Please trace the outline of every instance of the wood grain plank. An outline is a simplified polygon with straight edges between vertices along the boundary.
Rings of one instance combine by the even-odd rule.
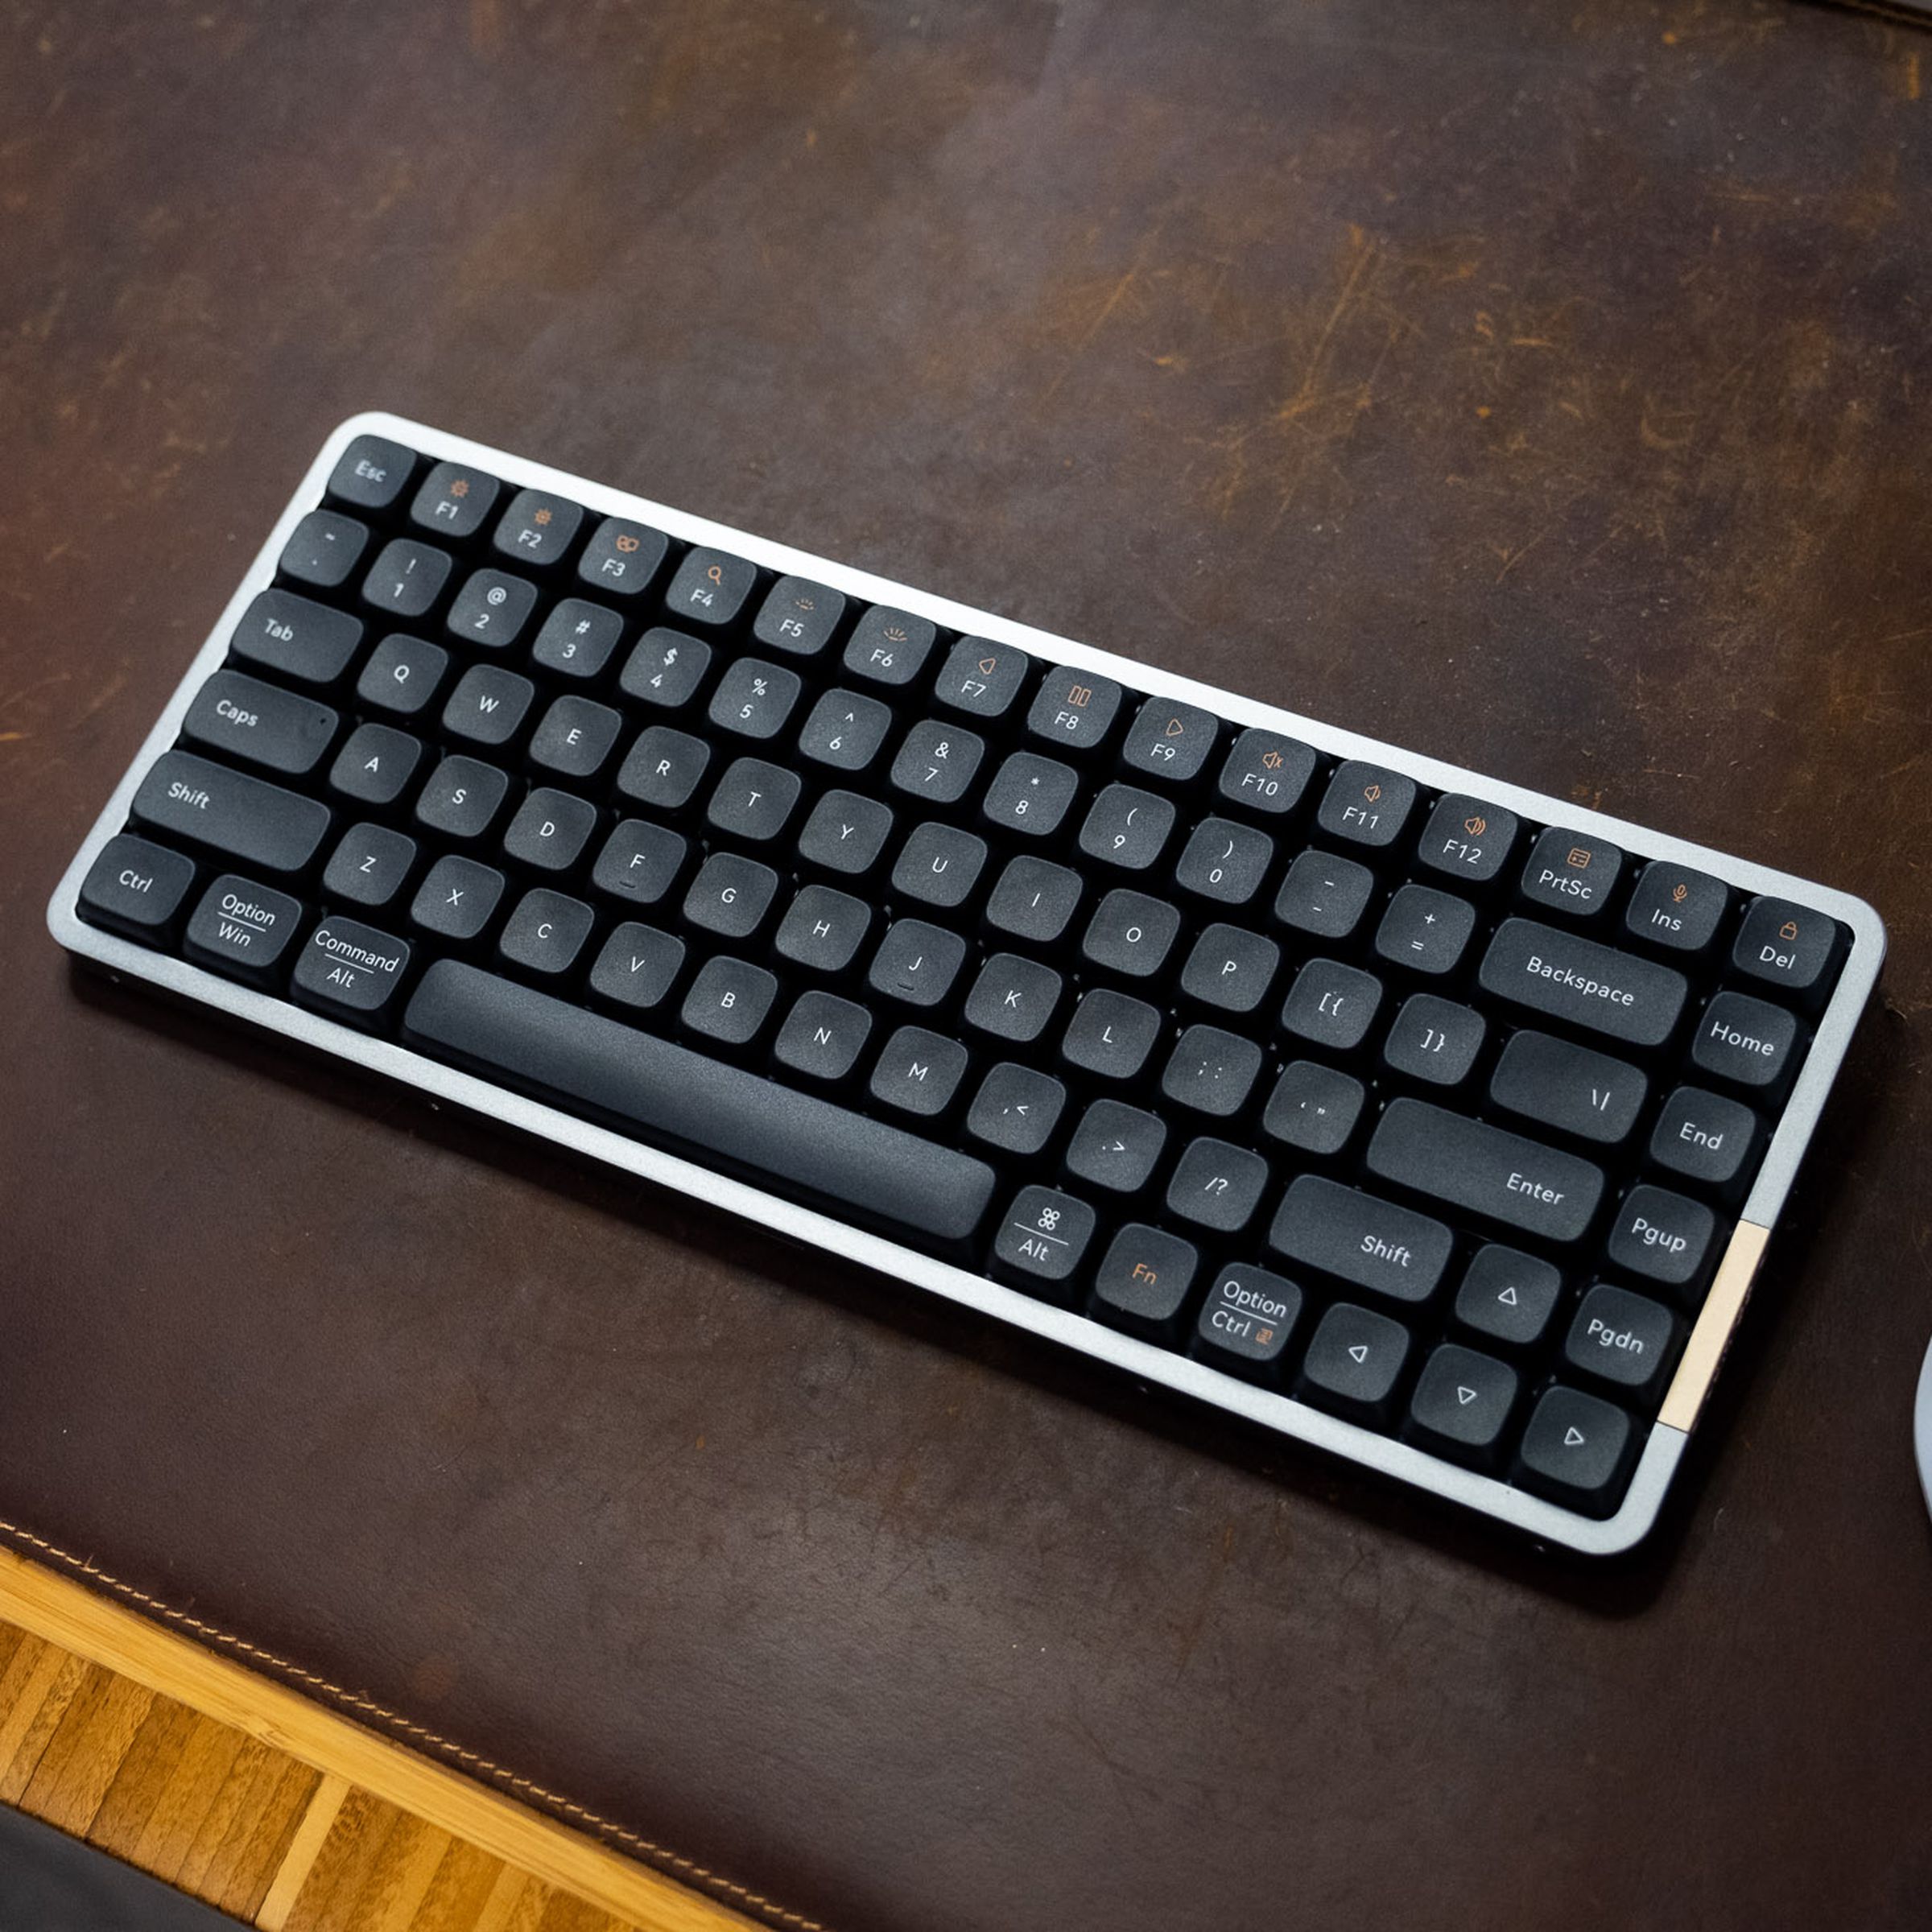
[[[500,1861],[463,1841],[452,1839],[411,1924],[410,1932],[477,1932],[486,1906],[502,1877],[511,1870]]]
[[[22,1808],[62,1830],[85,1836],[156,1699],[153,1690],[111,1673],[96,1670],[62,1720],[19,1801]]]
[[[85,1835],[90,1843],[115,1856],[132,1860],[139,1840],[177,1773],[196,1728],[208,1723],[175,1700],[158,1696],[136,1733]]]
[[[308,1879],[350,1790],[346,1781],[332,1774],[324,1774],[312,1789],[297,1827],[276,1865],[269,1884],[251,1917],[261,1932],[283,1932],[295,1901]]]
[[[98,1676],[101,1669],[82,1657],[56,1650],[37,1668],[29,1688],[0,1732],[0,1802],[18,1803],[68,1707],[91,1675]]]

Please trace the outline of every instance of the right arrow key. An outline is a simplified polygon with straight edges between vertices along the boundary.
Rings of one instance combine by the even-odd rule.
[[[1621,1475],[1635,1436],[1630,1415],[1616,1406],[1559,1384],[1550,1387],[1541,1397],[1525,1430],[1520,1454],[1520,1476],[1524,1484],[1563,1505],[1599,1517],[1610,1514],[1621,1492]]]

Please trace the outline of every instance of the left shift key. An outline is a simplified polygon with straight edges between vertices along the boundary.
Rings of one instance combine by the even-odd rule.
[[[279,873],[298,873],[311,864],[330,825],[330,812],[319,802],[188,753],[172,749],[159,758],[137,791],[130,811],[135,819],[254,868]]]

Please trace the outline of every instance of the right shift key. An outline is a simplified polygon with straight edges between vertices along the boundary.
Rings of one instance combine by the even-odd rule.
[[[1519,917],[1505,920],[1490,943],[1478,976],[1484,990],[1501,998],[1638,1047],[1656,1047],[1670,1036],[1688,993],[1686,979],[1676,971],[1578,935]]]

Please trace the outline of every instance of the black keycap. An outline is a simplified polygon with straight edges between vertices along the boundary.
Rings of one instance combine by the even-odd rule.
[[[1409,1434],[1424,1447],[1456,1458],[1486,1464],[1497,1452],[1521,1385],[1516,1371],[1496,1359],[1452,1343],[1435,1348],[1421,1371],[1409,1407]]]
[[[666,597],[666,607],[677,622],[714,630],[733,623],[756,584],[757,571],[749,561],[716,549],[701,547],[691,550],[678,568]]]
[[[873,1029],[872,1016],[863,1007],[823,990],[814,989],[799,997],[781,1027],[774,1050],[775,1061],[787,1070],[815,1080],[832,1084],[844,1080],[857,1064]]]
[[[446,551],[412,539],[390,540],[378,555],[364,580],[361,589],[362,600],[390,617],[410,620],[423,616],[436,605],[452,572],[452,559]]]
[[[653,906],[663,900],[673,887],[684,865],[688,849],[686,840],[675,832],[650,821],[629,817],[618,823],[601,848],[592,872],[592,885],[598,890],[636,906]]]
[[[1439,800],[1421,835],[1417,857],[1421,867],[1476,886],[1496,879],[1505,864],[1518,835],[1519,823],[1515,815],[1503,808],[1461,795],[1447,795]]]
[[[1400,774],[1361,761],[1347,761],[1340,766],[1330,782],[1317,815],[1318,824],[1328,836],[1363,847],[1381,850],[1393,844],[1401,836],[1414,807],[1417,795],[1414,782]]]
[[[659,1007],[667,997],[683,967],[686,950],[683,941],[660,929],[635,922],[625,922],[613,931],[601,949],[591,972],[589,986],[594,995],[629,1012],[647,1012]]]
[[[1707,1206],[1663,1187],[1645,1183],[1633,1189],[1620,1206],[1608,1236],[1608,1251],[1611,1261],[1622,1272],[1676,1289],[1683,1306],[1696,1306],[1713,1257],[1715,1218]]]
[[[594,921],[591,908],[578,900],[545,887],[526,892],[510,914],[499,939],[497,951],[502,960],[533,973],[554,977],[570,972],[589,935]]]
[[[361,823],[350,828],[336,846],[323,874],[323,890],[331,902],[347,902],[369,909],[385,906],[401,891],[414,867],[417,854],[416,842],[400,832],[379,825]]]
[[[1401,1302],[1419,1302],[1428,1299],[1441,1281],[1454,1243],[1451,1230],[1439,1221],[1316,1175],[1302,1174],[1290,1184],[1268,1236],[1271,1249],[1292,1261]]]
[[[1126,767],[1181,785],[1190,782],[1203,770],[1214,748],[1218,727],[1213,716],[1193,706],[1162,698],[1150,698],[1145,700],[1127,732],[1121,757]]]
[[[1422,885],[1406,884],[1394,894],[1378,928],[1374,946],[1377,955],[1392,964],[1430,976],[1444,976],[1456,968],[1475,927],[1475,908],[1468,902]]]
[[[262,985],[272,983],[294,940],[303,918],[303,909],[297,900],[231,873],[217,878],[208,887],[188,923],[184,937],[184,952],[188,959]]]
[[[528,489],[519,490],[507,506],[494,533],[492,545],[497,553],[526,568],[545,568],[559,563],[574,540],[585,514],[579,505],[547,492]]]
[[[1624,919],[1625,929],[1632,936],[1678,952],[1699,953],[1707,949],[1715,937],[1728,905],[1728,890],[1719,880],[1658,860],[1645,865],[1639,877]]]
[[[1732,952],[1732,965],[1738,973],[1773,988],[1801,1005],[1814,1006],[1829,989],[1839,932],[1836,923],[1823,914],[1782,901],[1760,898],[1748,905]]]
[[[1177,1338],[1185,1306],[1199,1265],[1198,1250],[1191,1244],[1170,1233],[1136,1222],[1125,1224],[1114,1236],[1096,1270],[1092,1301],[1092,1312],[1113,1323],[1156,1340],[1171,1341]]]
[[[667,726],[650,726],[642,733],[620,770],[616,787],[625,797],[662,811],[672,811],[682,808],[690,799],[702,779],[711,761],[711,748],[701,740]]]
[[[767,595],[753,627],[753,636],[766,647],[802,657],[815,657],[825,648],[842,617],[846,601],[840,592],[800,577],[789,576],[778,579]]]
[[[799,842],[799,857],[806,862],[848,877],[861,877],[877,865],[891,835],[894,821],[890,809],[879,802],[844,790],[835,790],[824,794],[809,816]]]
[[[1260,1046],[1253,1041],[1210,1025],[1195,1024],[1187,1028],[1176,1044],[1162,1077],[1162,1094],[1172,1103],[1212,1117],[1226,1118],[1241,1110],[1260,1075],[1263,1056]]]
[[[892,786],[932,806],[951,806],[964,799],[984,756],[985,742],[973,733],[938,720],[924,719],[912,726],[890,769]]]
[[[1056,755],[1092,752],[1105,741],[1120,711],[1123,696],[1121,687],[1112,680],[1084,671],[1057,667],[1048,669],[1028,713],[1027,730],[1031,736],[1054,747]]]
[[[1013,859],[1004,869],[988,902],[987,923],[998,931],[1042,946],[1051,946],[1066,932],[1082,898],[1083,883],[1077,873],[1029,855]]]
[[[1014,702],[1031,667],[1032,660],[1024,651],[984,638],[968,637],[956,641],[938,676],[934,694],[937,704],[980,719],[993,720],[1005,716]]]
[[[1270,1096],[1262,1121],[1264,1131],[1273,1137],[1304,1153],[1325,1156],[1338,1153],[1352,1132],[1366,1100],[1366,1089],[1360,1080],[1315,1062],[1302,1059],[1292,1062],[1282,1071]]]
[[[1166,1190],[1166,1211],[1175,1218],[1221,1234],[1235,1234],[1247,1226],[1253,1216],[1269,1183],[1269,1167],[1261,1155],[1221,1140],[1204,1137],[1193,1140],[1182,1155]]]
[[[869,683],[892,689],[905,687],[918,678],[937,639],[937,628],[927,620],[890,607],[873,606],[860,615],[843,655],[842,663],[849,675]]]
[[[624,724],[620,712],[583,697],[568,696],[555,700],[539,722],[531,739],[528,754],[533,764],[572,778],[588,779],[600,771],[613,749]]]
[[[707,810],[707,822],[716,830],[749,843],[767,844],[782,836],[801,796],[802,782],[797,772],[761,759],[741,758],[733,760],[720,777]]]
[[[249,605],[230,641],[235,655],[303,683],[329,685],[341,676],[361,644],[364,627],[358,619],[284,589],[259,593]]]
[[[1218,782],[1218,794],[1225,801],[1272,817],[1290,812],[1300,801],[1318,763],[1317,754],[1309,746],[1270,731],[1251,727],[1242,731],[1231,749]]]
[[[708,961],[700,970],[687,993],[679,1015],[683,1026],[703,1041],[729,1047],[748,1046],[762,1032],[778,995],[778,982],[771,973],[741,960],[719,956]],[[723,1148],[718,1151],[735,1155],[736,1149]]]
[[[1374,891],[1375,878],[1367,868],[1353,861],[1311,850],[1298,856],[1291,865],[1274,905],[1274,919],[1288,927],[1319,938],[1337,940],[1348,936],[1360,923]]]
[[[1190,997],[1229,1014],[1247,1014],[1257,1009],[1267,996],[1279,964],[1280,949],[1274,942],[1237,927],[1217,923],[1204,929],[1190,952],[1180,977],[1180,989]]]
[[[717,728],[754,740],[763,741],[774,737],[786,724],[803,687],[796,673],[757,658],[735,659],[724,673],[708,708],[709,720]]]
[[[1693,1182],[1728,1194],[1744,1176],[1760,1133],[1757,1117],[1747,1107],[1695,1086],[1678,1087],[1666,1100],[1650,1138],[1649,1153],[1651,1162]]]
[[[516,1084],[570,1100],[716,1157],[809,1200],[950,1244],[972,1235],[989,1205],[995,1177],[985,1162],[661,1039],[584,1009],[452,960],[432,963],[407,1007],[407,1036],[460,1061],[490,1067]],[[731,990],[714,977],[709,993]]]
[[[1082,957],[1091,964],[1133,979],[1146,979],[1160,972],[1180,929],[1180,914],[1172,905],[1125,888],[1108,892],[1095,910],[1081,943]]]
[[[1280,1362],[1300,1315],[1303,1295],[1298,1286],[1279,1275],[1243,1263],[1224,1268],[1210,1287],[1196,1322],[1191,1352],[1219,1368],[1256,1380],[1268,1379]]]
[[[531,650],[534,664],[567,679],[588,680],[599,676],[613,655],[622,633],[622,620],[616,613],[581,599],[568,598],[556,604],[540,628]]]
[[[1008,952],[991,956],[981,968],[965,1002],[963,1016],[967,1025],[1012,1044],[1026,1044],[1040,1037],[1055,1014],[1063,989],[1062,976],[1044,964]]]
[[[982,808],[986,819],[995,827],[1037,838],[1048,838],[1058,829],[1074,800],[1080,783],[1074,770],[1065,764],[1030,753],[1015,753],[1004,761],[989,789]]]
[[[872,923],[872,910],[865,902],[821,885],[806,886],[793,901],[778,928],[774,942],[775,951],[786,960],[814,972],[832,974],[842,972],[858,955]]]
[[[574,866],[587,846],[597,824],[597,809],[583,799],[549,787],[536,787],[529,793],[518,809],[504,836],[504,850],[510,858],[541,871],[561,873]]]
[[[1183,889],[1224,905],[1245,905],[1258,890],[1275,852],[1273,839],[1253,829],[1219,817],[1204,819],[1192,833],[1176,869],[1177,881]]]
[[[1128,871],[1145,871],[1159,858],[1176,819],[1173,803],[1135,786],[1117,783],[1106,786],[1091,805],[1079,836],[1080,849],[1090,857]]]
[[[929,821],[914,828],[894,865],[891,877],[892,891],[910,900],[942,909],[956,909],[972,895],[987,861],[989,850],[983,840],[956,827]]]
[[[1063,1041],[1061,1051],[1069,1063],[1115,1081],[1133,1080],[1145,1066],[1161,1030],[1161,1015],[1155,1007],[1108,988],[1092,989],[1082,996]]]
[[[193,882],[196,870],[189,859],[134,835],[122,833],[109,839],[97,857],[82,884],[78,898],[79,915],[85,921],[151,944],[169,931]]]
[[[1007,1211],[997,1234],[993,1249],[996,1273],[1036,1293],[1058,1294],[1078,1271],[1095,1231],[1093,1209],[1074,1197],[1038,1185],[1024,1188]]]
[[[430,777],[416,804],[415,818],[424,828],[452,840],[478,840],[487,832],[506,795],[510,784],[506,774],[497,768],[462,755],[445,756]]]
[[[331,475],[327,488],[329,496],[357,510],[380,510],[389,507],[407,485],[415,460],[414,452],[392,440],[372,436],[358,436],[348,444]]]
[[[529,580],[488,568],[472,573],[456,593],[444,625],[448,634],[471,647],[500,652],[510,649],[522,634],[536,602],[537,589]]]
[[[1493,1340],[1524,1348],[1539,1340],[1546,1329],[1561,1290],[1563,1276],[1551,1263],[1493,1242],[1480,1247],[1471,1261],[1458,1292],[1454,1311],[1458,1322]]]
[[[1067,1101],[1066,1089],[1057,1080],[1034,1070],[1004,1061],[993,1067],[983,1080],[968,1115],[966,1129],[969,1137],[1003,1154],[1026,1158],[1039,1154],[1051,1137]]]
[[[1600,1282],[1590,1289],[1578,1308],[1564,1344],[1564,1360],[1578,1371],[1600,1377],[1644,1398],[1659,1392],[1674,1352],[1676,1323],[1668,1308],[1654,1300]]]
[[[1691,1055],[1693,1063],[1707,1073],[1752,1089],[1769,1089],[1780,1084],[1793,1065],[1798,1027],[1792,1013],[1742,993],[1725,992],[1714,998],[1695,1026]]]
[[[1623,856],[1619,849],[1595,837],[1555,828],[1545,831],[1535,842],[1522,873],[1520,889],[1523,897],[1539,910],[1553,910],[1571,918],[1591,918],[1604,911],[1622,869]]]
[[[706,675],[712,655],[709,645],[683,632],[659,626],[646,632],[631,651],[619,679],[621,690],[627,696],[666,709],[678,709],[690,702]]]
[[[1526,1430],[1519,1456],[1525,1484],[1567,1508],[1596,1516],[1612,1514],[1618,1498],[1626,1457],[1634,1436],[1629,1414],[1608,1402],[1559,1385],[1548,1389],[1540,1398]]]
[[[956,934],[919,919],[901,919],[889,927],[873,960],[868,977],[869,986],[881,995],[918,1007],[933,1007],[946,999],[964,960],[966,944]]]
[[[1069,1140],[1066,1159],[1069,1174],[1094,1186],[1121,1193],[1136,1192],[1146,1184],[1165,1147],[1168,1129],[1158,1116],[1115,1100],[1100,1100],[1088,1106]]]
[[[734,852],[712,852],[704,862],[685,897],[683,909],[683,919],[704,931],[734,941],[748,938],[762,925],[780,886],[778,875],[769,867]]]
[[[319,802],[188,753],[172,749],[160,755],[138,787],[130,807],[131,817],[144,825],[192,842],[254,869],[283,873],[300,872],[312,863],[330,826],[330,811]]]
[[[1325,1312],[1312,1337],[1302,1368],[1304,1392],[1317,1402],[1357,1419],[1379,1422],[1387,1418],[1392,1395],[1412,1348],[1409,1331],[1390,1318],[1347,1302],[1336,1302]]]
[[[411,948],[406,942],[356,921],[331,916],[316,924],[296,956],[291,983],[294,999],[336,1020],[359,1026],[370,1025],[382,1018],[393,1006],[407,972]]]
[[[635,598],[649,588],[663,565],[668,550],[668,540],[663,533],[627,519],[607,517],[599,523],[586,545],[577,567],[578,580],[604,594],[626,599]]]
[[[339,725],[337,712],[316,701],[232,671],[217,671],[208,679],[196,695],[183,722],[184,734],[193,741],[242,761],[294,777],[311,770],[324,753]]]
[[[357,727],[342,746],[330,770],[328,782],[332,790],[357,803],[378,808],[391,805],[402,795],[419,768],[424,749],[419,739],[385,725],[369,724]]]
[[[476,664],[464,671],[445,704],[441,720],[444,730],[450,735],[492,748],[506,745],[517,736],[535,697],[535,687],[529,679],[494,664]]]
[[[461,541],[477,533],[493,508],[502,487],[497,479],[461,464],[444,463],[436,465],[424,479],[414,499],[410,514],[411,522],[422,528],[436,530],[449,539]]]
[[[1644,1072],[1629,1063],[1528,1028],[1510,1036],[1490,1081],[1489,1096],[1496,1105],[1565,1133],[1608,1145],[1622,1141],[1632,1130],[1647,1094],[1648,1082]]]
[[[451,855],[437,860],[418,890],[409,914],[414,925],[459,944],[476,939],[488,926],[506,888],[502,873],[473,859]]]
[[[353,574],[369,543],[369,530],[363,523],[332,510],[315,510],[303,517],[286,543],[277,564],[280,574],[312,588],[331,589],[339,587]]]
[[[873,1070],[868,1090],[873,1099],[882,1105],[928,1121],[948,1111],[966,1078],[969,1057],[963,1045],[918,1026],[906,1026],[898,1028],[889,1038]]]
[[[893,723],[890,708],[880,700],[842,689],[822,694],[807,718],[799,738],[799,751],[803,756],[845,773],[864,771],[881,753]]]
[[[1688,989],[1682,976],[1673,969],[1533,920],[1512,917],[1498,927],[1484,957],[1479,976],[1482,989],[1501,999],[1635,1046],[1655,1047],[1669,1037],[1682,1011]]]
[[[1290,1034],[1337,1052],[1345,1052],[1360,1044],[1373,1023],[1381,1000],[1381,985],[1372,975],[1324,958],[1309,960],[1297,974],[1282,1012],[1282,1026]]]
[[[1451,1113],[1428,1101],[1402,1096],[1384,1112],[1365,1156],[1368,1170],[1373,1175],[1558,1244],[1580,1238],[1602,1197],[1605,1179],[1600,1167],[1494,1126]]]
[[[377,644],[356,683],[357,694],[365,704],[405,718],[416,716],[433,697],[449,663],[449,653],[439,646],[408,634],[390,634]]]
[[[1468,1078],[1486,1034],[1486,1022],[1474,1009],[1429,994],[1417,994],[1406,1001],[1395,1018],[1382,1049],[1385,1064],[1398,1073],[1441,1087],[1452,1087]]]

